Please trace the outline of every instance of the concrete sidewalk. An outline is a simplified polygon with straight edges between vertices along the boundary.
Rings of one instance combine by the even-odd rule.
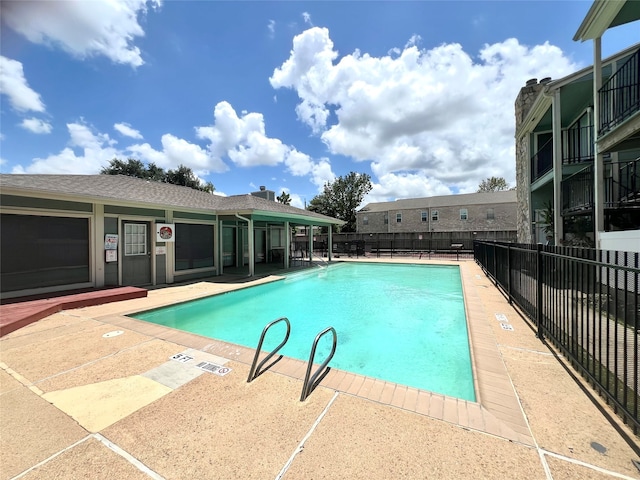
[[[387,478],[490,479],[587,479],[640,478],[632,460],[640,460],[628,443],[639,441],[624,425],[615,430],[600,409],[619,422],[618,418],[589,387],[580,387],[572,377],[570,367],[545,346],[473,262],[461,262],[468,311],[473,309],[471,331],[476,371],[482,378],[477,404],[333,371],[304,403],[298,401],[301,389],[301,362],[286,360],[248,385],[246,381],[252,350],[127,318],[127,313],[201,297],[246,285],[205,282],[153,290],[144,298],[60,312],[0,338],[0,479],[29,478],[304,479]],[[223,368],[212,373],[195,366],[206,362]],[[184,363],[170,356],[193,357]],[[409,263],[430,263],[413,259]],[[597,406],[585,392],[597,399]]]

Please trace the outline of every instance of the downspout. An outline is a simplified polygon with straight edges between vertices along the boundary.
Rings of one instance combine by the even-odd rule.
[[[254,252],[254,240],[253,223],[251,219],[243,217],[237,213],[234,215],[239,219],[247,222],[248,226],[248,239],[249,261],[249,275],[250,277],[254,276],[255,272],[254,257],[255,257]]]

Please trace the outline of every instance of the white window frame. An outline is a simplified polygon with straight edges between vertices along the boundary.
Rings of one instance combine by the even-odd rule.
[[[132,223],[128,222],[124,224],[124,256],[136,256],[147,255],[148,250],[147,223]],[[136,231],[132,231],[134,226]],[[143,249],[139,248],[143,246]]]
[[[460,212],[460,220],[464,220],[464,221],[468,220],[468,209],[464,208],[461,208],[459,214]]]
[[[402,223],[402,213],[396,213],[396,223]]]

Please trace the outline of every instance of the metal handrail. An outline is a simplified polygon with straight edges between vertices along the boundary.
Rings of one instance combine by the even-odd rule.
[[[598,135],[601,136],[607,133],[640,110],[640,81],[638,76],[640,69],[640,48],[628,58],[629,59],[621,66],[617,70],[601,87],[598,91],[598,96],[600,107],[600,114]]]
[[[291,328],[289,320],[285,317],[281,317],[271,322],[265,326],[260,337],[247,381],[249,383],[277,362],[283,358],[282,354],[278,358],[265,368],[261,370],[262,366],[276,354],[286,343],[289,337]],[[287,328],[284,340],[272,351],[258,364],[257,363],[266,333],[270,327],[282,321],[285,321]]]
[[[304,381],[303,388],[301,394],[300,401],[304,401],[322,380],[331,369],[327,365],[332,358],[334,356],[337,344],[337,335],[336,330],[332,327],[328,327],[322,331],[315,337],[310,354]],[[333,342],[331,352],[327,358],[315,372],[312,376],[311,374],[311,370],[318,342],[319,342],[320,338],[330,331],[333,333]]]

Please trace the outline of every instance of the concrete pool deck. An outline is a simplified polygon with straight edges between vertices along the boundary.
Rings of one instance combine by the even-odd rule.
[[[144,298],[59,312],[0,338],[0,479],[16,478],[272,478],[295,479],[322,478],[474,478],[579,479],[640,478],[632,460],[640,460],[628,443],[639,441],[590,387],[576,383],[572,369],[540,340],[473,261],[461,261],[461,267],[476,380],[477,402],[468,402],[336,370],[332,370],[305,402],[298,402],[306,366],[297,360],[285,359],[250,383],[246,382],[254,350],[131,319],[126,314],[273,280],[271,276],[248,283],[218,283],[211,281],[154,289]],[[195,367],[199,362],[209,362],[230,369],[223,377]],[[453,264],[457,262],[393,259],[409,263]],[[169,358],[180,353],[193,359],[184,363]],[[607,416],[618,422],[614,429]]]

